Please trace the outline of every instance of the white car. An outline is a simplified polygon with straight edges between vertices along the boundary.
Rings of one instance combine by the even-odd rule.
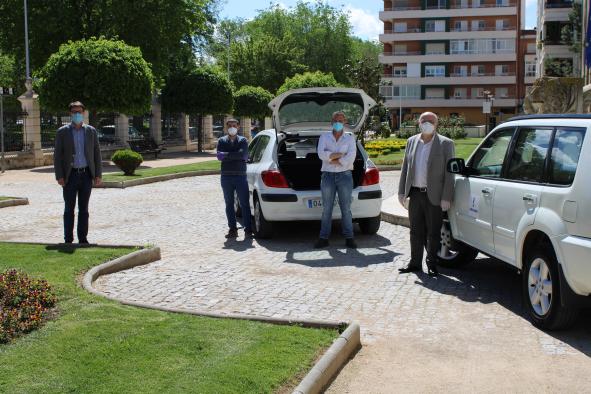
[[[513,118],[494,129],[479,146],[466,163],[461,159],[451,159],[447,170],[456,174],[454,202],[448,214],[451,233],[443,226],[440,262],[449,266],[460,265],[474,260],[478,251],[515,266],[522,276],[524,301],[534,324],[545,329],[565,328],[574,322],[580,308],[591,305],[591,173],[591,134],[591,115],[531,115]]]
[[[259,132],[249,145],[249,160],[247,166],[247,175],[250,193],[254,232],[257,237],[266,238],[271,236],[273,223],[285,221],[320,220],[322,211],[320,185],[321,163],[316,150],[320,135],[333,129],[330,122],[334,111],[345,111],[348,121],[344,132],[357,133],[362,126],[370,108],[376,104],[363,90],[347,88],[305,88],[291,90],[277,97],[268,104],[273,112],[274,129]],[[379,182],[379,171],[369,158],[362,146],[358,141],[353,173],[354,186],[351,207],[353,220],[358,222],[363,233],[373,234],[378,231],[380,224],[382,193]],[[333,211],[333,219],[341,218],[340,209],[336,205]],[[237,214],[241,210],[237,204]]]

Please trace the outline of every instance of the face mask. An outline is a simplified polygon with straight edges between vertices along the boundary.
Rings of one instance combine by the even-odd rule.
[[[334,122],[333,125],[333,130],[337,132],[342,132],[344,128],[344,124],[340,122]]]
[[[82,114],[80,113],[74,113],[71,117],[72,122],[77,125],[82,123],[84,118]]]
[[[230,127],[229,129],[228,127],[228,134],[232,136],[235,136],[237,134],[238,130],[238,129],[234,127]]]
[[[420,124],[420,128],[423,134],[429,135],[433,134],[435,130],[435,126],[431,123],[429,122],[425,122]]]

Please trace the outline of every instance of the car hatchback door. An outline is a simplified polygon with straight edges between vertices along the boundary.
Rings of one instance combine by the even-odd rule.
[[[494,217],[493,221],[495,252],[500,259],[515,265],[518,235],[524,233],[523,229],[533,224],[540,202],[540,198],[543,187],[542,182],[544,178],[548,148],[551,142],[553,131],[552,127],[520,127],[517,134],[504,176],[505,181],[499,183],[495,192],[493,212]]]

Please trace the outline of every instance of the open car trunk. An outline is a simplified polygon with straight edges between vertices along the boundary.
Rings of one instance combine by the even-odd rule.
[[[322,160],[319,159],[317,152],[318,136],[308,137],[291,137],[287,137],[278,144],[278,160],[279,168],[286,178],[291,188],[295,190],[320,190]],[[354,164],[353,177],[354,189],[361,184],[365,171],[364,160],[357,146],[357,155]]]

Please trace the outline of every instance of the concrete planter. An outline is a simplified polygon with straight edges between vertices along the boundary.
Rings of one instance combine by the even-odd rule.
[[[29,203],[28,199],[26,198],[20,198],[14,197],[16,198],[12,198],[4,200],[0,200],[0,208],[10,207],[14,206],[23,205],[28,205]]]

